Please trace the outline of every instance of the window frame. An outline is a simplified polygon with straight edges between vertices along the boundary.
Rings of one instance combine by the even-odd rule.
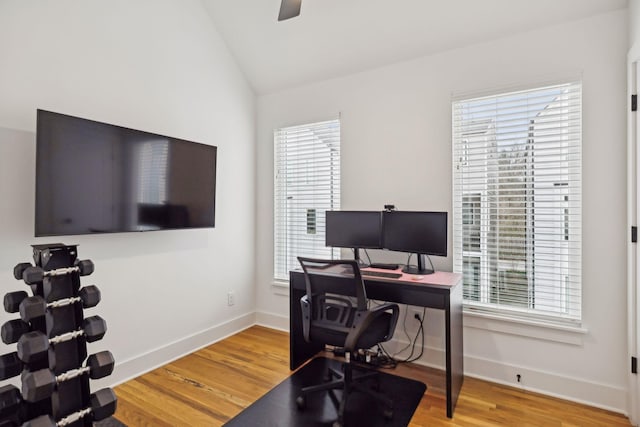
[[[526,87],[499,89],[481,94],[460,94],[452,97],[452,119],[453,207],[454,214],[453,231],[453,239],[454,271],[463,274],[464,303],[465,311],[474,313],[540,323],[564,325],[571,327],[580,326],[582,321],[581,246],[581,202],[582,168],[581,156],[582,144],[582,82],[578,79],[572,78],[554,82],[530,85]],[[568,264],[571,271],[571,291],[579,289],[579,296],[571,295],[571,309],[557,312],[539,311],[529,305],[524,309],[502,304],[490,303],[491,283],[491,272],[487,263],[488,251],[486,244],[490,227],[487,221],[491,214],[487,197],[488,179],[485,178],[483,189],[471,188],[462,183],[461,170],[467,167],[468,156],[471,149],[455,126],[461,123],[455,109],[463,103],[468,103],[481,98],[496,98],[520,92],[530,93],[550,87],[563,87],[566,83],[568,90],[578,89],[578,119],[573,116],[568,121],[573,126],[577,120],[579,131],[578,142],[570,147],[578,149],[578,182],[572,182],[572,194],[578,194],[574,201],[572,196],[564,195],[563,214],[563,240],[568,241],[573,237],[577,242],[577,251],[574,244],[571,248]],[[468,197],[479,197],[480,201],[479,211],[481,211],[479,251],[471,251],[464,245],[470,241],[463,238],[464,229],[469,227],[465,220],[469,218],[469,213],[464,210],[469,203]],[[478,301],[474,301],[467,298],[469,286],[469,274],[477,274],[481,279]],[[469,257],[479,258],[479,274],[475,269],[467,271],[465,259]],[[525,228],[527,245],[531,244],[530,235],[536,229],[527,222]],[[569,220],[569,211],[577,212],[576,217]],[[527,212],[535,212],[535,206],[526,206]],[[529,256],[527,254],[527,272],[531,268]],[[484,160],[486,165],[491,159],[488,154]],[[568,183],[560,183],[557,188],[564,188]],[[536,287],[528,285],[528,293]],[[525,166],[525,176],[529,171],[529,166]],[[493,286],[497,286],[497,280],[493,280]],[[577,252],[577,259],[575,263],[573,259]],[[571,108],[569,115],[576,112]],[[528,178],[523,181],[529,184]]]

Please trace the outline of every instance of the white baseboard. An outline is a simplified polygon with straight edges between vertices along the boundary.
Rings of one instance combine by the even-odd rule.
[[[608,384],[598,383],[550,372],[541,371],[520,366],[516,366],[472,356],[465,356],[464,363],[465,375],[481,379],[559,398],[627,415],[626,403],[627,399],[627,389],[612,386]],[[515,378],[518,374],[522,376],[519,384]]]
[[[626,405],[627,393],[626,389],[605,384],[593,382],[549,372],[542,371],[521,366],[512,365],[469,355],[464,356],[464,375],[496,383],[514,387],[587,405],[627,415]],[[423,356],[413,363],[438,369],[444,370],[444,349],[425,347]],[[406,341],[393,339],[384,346],[392,354],[407,345]],[[518,373],[521,377],[521,382],[517,382]],[[400,356],[408,356],[406,350]]]
[[[290,327],[289,318],[290,317],[268,312],[262,312],[258,311],[260,312],[256,312],[256,324],[274,329],[289,332]]]
[[[112,387],[125,382],[212,344],[235,334],[256,324],[256,313],[252,312],[238,317],[175,341],[124,361],[117,361],[113,374],[106,378],[92,382],[92,389],[98,389],[104,387]]]

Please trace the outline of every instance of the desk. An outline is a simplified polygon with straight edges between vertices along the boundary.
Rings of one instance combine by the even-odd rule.
[[[444,310],[445,318],[446,414],[451,419],[463,381],[463,357],[462,278],[460,274],[438,271],[433,274],[424,276],[419,280],[412,280],[412,276],[405,274],[399,278],[388,278],[363,276],[368,298],[378,300]],[[302,316],[300,299],[306,292],[304,275],[302,271],[290,271],[290,369],[294,370],[324,348],[325,346],[306,342],[302,330]],[[327,292],[341,288],[344,293],[345,281],[353,279],[336,276],[327,281]]]

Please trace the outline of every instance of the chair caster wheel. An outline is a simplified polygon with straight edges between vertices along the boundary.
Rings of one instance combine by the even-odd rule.
[[[301,409],[305,409],[306,405],[306,400],[304,396],[298,396],[296,399],[296,404],[298,409],[303,410]]]
[[[393,418],[393,410],[391,409],[386,409],[383,411],[383,415],[385,419],[389,420]]]

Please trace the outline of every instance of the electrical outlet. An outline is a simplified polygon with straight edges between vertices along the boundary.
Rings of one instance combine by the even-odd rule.
[[[422,310],[414,309],[410,309],[409,314],[411,319],[413,319],[417,321],[424,320],[422,319],[423,315],[423,311]]]
[[[233,291],[229,291],[227,294],[227,305],[229,306],[233,306],[235,303],[235,294]]]

